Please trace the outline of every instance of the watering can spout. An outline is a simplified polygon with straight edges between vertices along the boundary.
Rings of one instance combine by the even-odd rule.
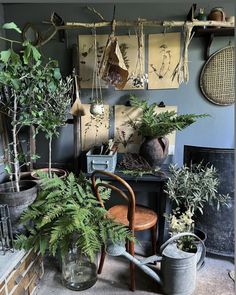
[[[121,255],[125,257],[131,262],[132,262],[143,271],[148,275],[152,277],[155,281],[161,285],[163,284],[161,279],[156,272],[151,269],[152,268],[147,267],[144,263],[148,263],[153,262],[160,260],[160,257],[155,255],[150,257],[149,258],[153,257],[147,261],[145,260],[141,261],[137,259],[127,252],[124,246],[119,244],[115,244],[109,243],[106,249],[107,254],[111,255],[112,256],[121,256]]]

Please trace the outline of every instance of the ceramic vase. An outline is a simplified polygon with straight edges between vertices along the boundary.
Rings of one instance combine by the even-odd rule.
[[[164,162],[168,155],[169,143],[169,141],[167,137],[147,137],[142,144],[140,148],[139,154],[144,158],[145,158],[152,168],[155,168],[159,166]]]

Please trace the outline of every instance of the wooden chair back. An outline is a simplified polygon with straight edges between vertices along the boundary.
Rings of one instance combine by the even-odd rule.
[[[128,214],[127,218],[129,222],[129,230],[134,231],[135,206],[135,194],[133,190],[129,184],[123,179],[117,175],[113,173],[105,171],[99,170],[97,170],[93,172],[91,176],[93,188],[95,194],[102,207],[104,208],[104,203],[100,195],[99,191],[99,187],[105,187],[114,191],[118,193],[127,201],[128,205]],[[104,175],[107,176],[119,184],[123,187],[126,192],[119,188],[113,184],[105,182],[102,182],[96,183],[96,178],[99,178],[99,174],[100,176]],[[110,179],[106,180],[104,181],[110,181]]]

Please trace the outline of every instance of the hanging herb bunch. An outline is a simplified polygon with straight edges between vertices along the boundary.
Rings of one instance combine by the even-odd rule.
[[[132,86],[138,88],[143,88],[146,83],[147,85],[148,81],[148,75],[149,74],[145,73],[144,66],[144,40],[143,27],[143,23],[139,21],[138,27],[136,32],[138,47],[136,63],[135,70],[128,79],[132,80]]]
[[[104,112],[104,107],[102,95],[101,84],[100,78],[99,76],[97,50],[97,44],[96,31],[94,28],[94,63],[93,76],[92,87],[91,100],[90,113],[95,116],[103,116]]]

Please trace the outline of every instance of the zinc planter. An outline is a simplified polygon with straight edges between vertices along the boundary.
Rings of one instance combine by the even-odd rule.
[[[15,182],[9,182],[1,184],[0,185],[0,203],[3,204],[7,204],[9,208],[10,215],[13,233],[14,234],[22,230],[20,225],[18,224],[20,217],[23,212],[23,211],[27,209],[27,207],[33,203],[37,196],[37,190],[38,186],[36,182],[34,181],[28,181],[24,180],[26,181],[20,181],[20,192],[18,192],[14,191],[14,188]]]

